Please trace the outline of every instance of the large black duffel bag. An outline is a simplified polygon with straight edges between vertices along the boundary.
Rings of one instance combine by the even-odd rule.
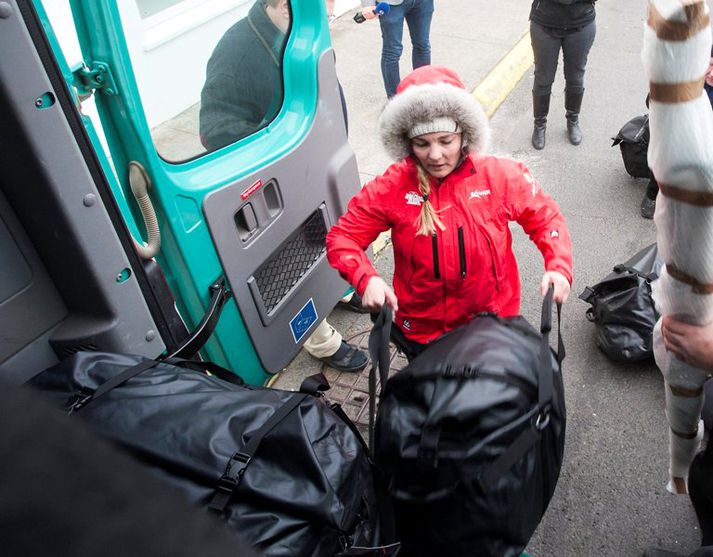
[[[594,286],[585,288],[578,298],[592,305],[586,312],[586,317],[596,325],[598,347],[612,360],[623,362],[631,362],[653,358],[653,328],[659,318],[651,293],[652,282],[658,278],[664,262],[658,257],[656,244],[652,244],[636,254],[623,264],[616,265],[611,273]]]
[[[559,333],[557,355],[549,347],[552,295],[550,290],[543,307],[541,335],[522,318],[500,318],[491,314],[478,315],[468,324],[437,339],[401,371],[389,378],[383,391],[375,431],[375,459],[389,482],[402,554],[406,556],[473,557],[517,557],[525,547],[546,510],[555,488],[563,458],[565,426],[565,405],[560,363],[565,353]],[[386,317],[381,315],[369,341],[373,360],[386,337],[380,327]],[[383,385],[386,356],[382,354],[380,365]]]
[[[330,407],[321,396],[233,384],[201,372],[128,355],[82,352],[33,378],[28,384],[41,390],[91,427],[95,432],[126,447],[162,479],[184,492],[190,500],[222,514],[229,527],[269,557],[356,555],[391,555],[397,546],[366,550],[393,542],[386,512],[380,514],[377,501],[372,466],[364,441],[340,409]],[[316,394],[326,386],[313,378],[307,390]]]

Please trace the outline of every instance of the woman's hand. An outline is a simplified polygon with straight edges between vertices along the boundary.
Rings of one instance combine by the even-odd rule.
[[[366,308],[373,312],[378,312],[385,303],[392,309],[395,314],[398,308],[397,297],[393,291],[383,279],[377,276],[370,278],[366,288],[362,296],[362,305]]]
[[[662,322],[662,335],[666,349],[675,354],[678,359],[692,366],[707,370],[713,370],[713,323],[702,326],[692,325],[675,319],[669,315],[664,315]]]
[[[554,294],[553,298],[556,303],[564,303],[567,299],[571,289],[570,283],[564,275],[556,271],[548,271],[543,274],[541,285],[541,293],[543,297],[547,294],[550,284],[554,285]]]

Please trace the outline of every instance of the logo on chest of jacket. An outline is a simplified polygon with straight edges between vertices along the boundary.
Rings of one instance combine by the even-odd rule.
[[[475,190],[471,191],[469,195],[469,199],[477,199],[485,197],[490,195],[492,190],[488,189],[484,189],[486,190]]]
[[[423,202],[423,197],[414,191],[410,191],[406,193],[405,197],[407,205],[421,206]]]
[[[405,319],[402,324],[403,328],[410,331],[411,327],[410,321]]]

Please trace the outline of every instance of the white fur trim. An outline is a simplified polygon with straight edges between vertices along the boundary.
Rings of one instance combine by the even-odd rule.
[[[382,142],[389,155],[397,161],[411,154],[409,132],[416,124],[432,121],[444,117],[453,119],[461,127],[465,149],[470,152],[485,153],[488,147],[490,138],[490,129],[487,118],[478,101],[464,89],[446,83],[411,85],[391,99],[383,111],[379,120],[379,129]]]

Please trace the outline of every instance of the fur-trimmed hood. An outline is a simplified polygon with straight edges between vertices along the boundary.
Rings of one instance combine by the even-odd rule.
[[[415,70],[400,82],[395,96],[388,102],[379,119],[379,130],[382,142],[389,155],[395,160],[399,160],[411,154],[410,142],[408,132],[415,124],[432,121],[437,118],[448,117],[456,121],[462,130],[464,149],[468,152],[484,153],[488,148],[490,137],[490,129],[488,120],[479,102],[467,91],[455,72],[442,66],[424,66]]]

